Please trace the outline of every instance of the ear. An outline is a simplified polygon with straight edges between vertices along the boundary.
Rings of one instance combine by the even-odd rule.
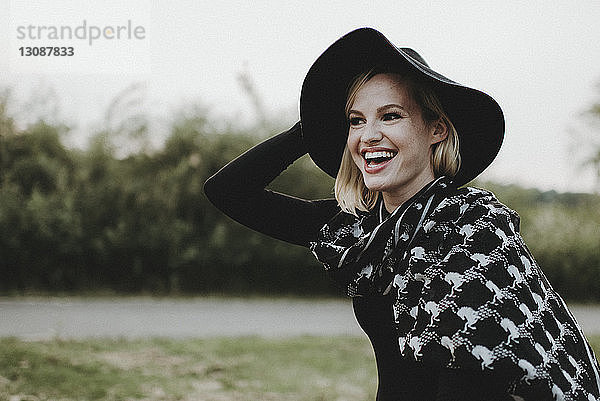
[[[448,134],[448,128],[446,123],[440,118],[435,122],[432,125],[433,132],[432,130],[431,144],[439,143],[440,142],[447,138]]]

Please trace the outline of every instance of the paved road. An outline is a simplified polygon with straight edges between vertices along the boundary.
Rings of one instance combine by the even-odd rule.
[[[52,298],[48,299],[22,299],[0,298],[0,337],[13,336],[28,339],[43,339],[58,336],[62,338],[107,337],[141,337],[160,336],[178,338],[192,337],[253,335],[268,336],[286,336],[307,334],[318,335],[358,335],[362,333],[354,318],[350,301],[328,300],[313,301],[282,299],[204,298],[182,299],[127,298],[105,299]]]
[[[105,337],[124,337],[129,338],[158,336],[176,338],[219,336],[258,335],[262,336],[323,335],[361,335],[361,331],[354,318],[350,301],[344,300],[250,299],[205,298],[179,299],[128,298],[104,299],[54,298],[35,299],[0,298],[0,337],[15,336],[24,339]],[[600,334],[600,306],[572,306],[572,310],[586,334]]]

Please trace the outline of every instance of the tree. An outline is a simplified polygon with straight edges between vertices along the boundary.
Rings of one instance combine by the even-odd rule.
[[[581,141],[577,141],[579,146],[583,151],[588,153],[584,157],[584,164],[590,166],[594,169],[598,184],[600,185],[600,107],[600,98],[598,98],[592,105],[583,112],[583,116],[592,131],[598,134],[594,135],[586,135],[586,137],[583,141],[586,145],[581,147]],[[600,82],[597,86],[598,93],[600,96]]]

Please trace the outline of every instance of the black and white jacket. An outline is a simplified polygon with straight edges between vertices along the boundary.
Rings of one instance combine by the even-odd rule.
[[[405,357],[435,363],[448,368],[477,368],[491,370],[508,378],[507,392],[528,399],[581,400],[585,401],[600,400],[600,383],[598,363],[579,326],[562,299],[553,289],[531,255],[519,233],[519,216],[501,203],[489,192],[474,188],[455,188],[450,180],[440,177],[391,214],[386,213],[382,201],[369,213],[360,213],[356,216],[341,212],[323,227],[317,240],[311,244],[311,249],[334,279],[343,284],[350,296],[394,293],[393,308],[400,352]]]

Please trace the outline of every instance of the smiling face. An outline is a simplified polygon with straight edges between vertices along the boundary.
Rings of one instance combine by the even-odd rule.
[[[420,108],[411,97],[407,84],[402,81],[399,75],[388,73],[382,73],[374,76],[361,86],[358,90],[348,113],[349,131],[347,146],[354,162],[361,171],[365,185],[369,190],[381,192],[387,209],[391,211],[418,192],[421,188],[434,179],[434,174],[431,162],[432,145],[444,139],[447,134],[446,126],[440,121],[427,124],[423,119]]]

